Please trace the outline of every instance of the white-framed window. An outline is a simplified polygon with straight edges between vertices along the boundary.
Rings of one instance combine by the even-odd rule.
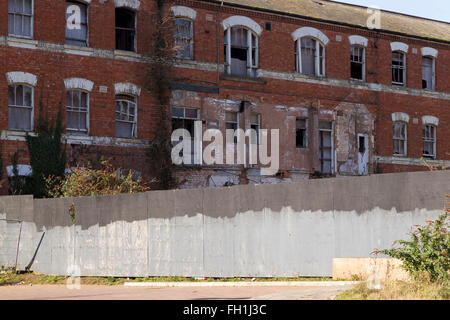
[[[426,57],[422,57],[422,88],[426,90],[429,90],[434,91],[435,89],[435,58],[430,56],[424,56]]]
[[[333,122],[327,121],[319,121],[319,165],[320,163],[319,171],[323,174],[333,174]]]
[[[260,114],[253,113],[251,114],[250,115],[250,126],[252,130],[253,130],[251,135],[250,142],[252,144],[260,144],[260,136],[261,122],[261,118]]]
[[[407,154],[407,123],[405,122],[399,121],[395,121],[393,124],[393,155],[396,156],[406,156]]]
[[[427,158],[435,159],[436,157],[436,126],[427,124],[423,126],[423,156]]]
[[[296,68],[296,72],[307,75],[316,76],[325,76],[325,48],[323,44],[319,41],[313,38],[309,37],[304,37],[295,41],[295,46]]]
[[[116,50],[132,51],[136,51],[136,12],[127,8],[123,7],[119,7],[115,9],[115,18],[116,40]]]
[[[192,60],[193,58],[193,21],[186,18],[174,18],[174,44],[175,48],[174,52],[176,58]]]
[[[308,120],[306,119],[296,119],[296,148],[307,148],[308,146]]]
[[[32,87],[25,85],[19,84],[13,85],[8,85],[8,130],[31,131],[33,130],[34,106],[34,91]]]
[[[400,51],[394,51],[392,54],[392,83],[393,85],[404,86],[406,85],[406,54]]]
[[[80,46],[88,46],[88,5],[84,3],[72,0],[66,0],[66,44]]]
[[[237,112],[226,112],[225,115],[226,132],[227,142],[232,140],[235,145],[238,141],[238,138],[236,132],[236,131],[239,127],[239,117]],[[228,130],[233,130],[233,132],[228,132]]]
[[[75,90],[66,90],[66,132],[70,134],[78,134],[87,135],[89,132],[89,93],[81,90],[73,89]]]
[[[351,48],[351,59],[350,57],[351,65],[351,79],[354,80],[364,81],[365,79],[365,48],[361,46],[357,45],[352,45]]]
[[[33,0],[8,0],[8,32],[10,36],[15,36],[19,37],[32,38],[33,36]]]
[[[116,137],[125,138],[137,138],[137,101],[136,97],[129,95],[122,94],[120,95],[116,95],[115,99],[116,101]]]
[[[200,109],[196,109],[181,107],[172,107],[172,130],[174,131],[178,129],[184,129],[188,131],[190,136],[191,142],[191,164],[195,164],[195,156],[196,152],[195,145],[195,122],[200,120]]]
[[[240,26],[234,26],[236,27],[231,27],[225,30],[224,39],[225,70],[227,74],[248,77],[256,77],[256,71],[258,67],[258,35],[248,28]]]

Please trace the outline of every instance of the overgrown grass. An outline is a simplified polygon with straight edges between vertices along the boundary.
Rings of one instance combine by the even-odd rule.
[[[243,278],[239,277],[231,278],[199,278],[189,277],[170,276],[166,277],[154,277],[134,278],[112,277],[81,277],[81,285],[122,285],[126,282],[211,282],[252,281],[330,281],[333,279],[328,277],[318,278],[305,277],[289,278]],[[59,276],[45,275],[31,272],[19,274],[11,271],[3,271],[0,275],[0,286],[11,285],[30,285],[65,284],[68,278],[67,276]]]
[[[449,284],[442,284],[425,281],[414,281],[410,282],[402,281],[395,281],[391,282],[384,282],[382,285],[382,289],[378,290],[372,290],[368,289],[367,284],[364,282],[357,285],[352,289],[339,294],[336,298],[336,300],[450,300],[450,288]]]

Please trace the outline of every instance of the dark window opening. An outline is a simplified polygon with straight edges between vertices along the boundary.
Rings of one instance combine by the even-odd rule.
[[[360,136],[359,139],[359,153],[364,153],[365,151],[365,138],[364,136]]]
[[[356,46],[352,46],[351,49],[351,79],[360,80],[364,80],[364,48]]]
[[[297,119],[296,122],[296,147],[299,148],[307,148],[307,120],[305,119]]]
[[[120,50],[129,51],[135,51],[135,45],[136,23],[136,16],[135,12],[127,9],[121,8],[117,8],[115,12],[116,36],[116,49]]]

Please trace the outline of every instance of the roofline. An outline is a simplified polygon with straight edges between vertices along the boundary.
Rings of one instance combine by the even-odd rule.
[[[255,7],[233,3],[226,2],[226,3],[222,0],[222,5],[215,0],[194,0],[196,1],[209,3],[218,6],[226,6],[239,8],[249,10],[258,11],[266,13],[279,15],[302,19],[306,20],[310,20],[328,24],[337,25],[365,30],[365,31],[383,33],[400,36],[413,38],[421,40],[436,42],[449,45],[450,44],[450,40],[446,40],[419,36],[405,33],[382,29],[371,29],[357,25],[335,21],[336,20],[329,20],[307,16],[291,13],[263,8]],[[422,18],[426,20],[431,20],[429,19]],[[351,5],[350,3],[345,5]]]
[[[436,22],[448,24],[450,25],[450,22],[423,17],[399,12],[382,9],[379,9],[383,12],[391,13],[394,14],[401,15],[418,19],[426,20]],[[364,9],[371,8],[371,7],[347,3],[335,0],[316,0],[318,1],[322,1],[332,3],[338,3],[338,4],[350,6],[362,8]]]

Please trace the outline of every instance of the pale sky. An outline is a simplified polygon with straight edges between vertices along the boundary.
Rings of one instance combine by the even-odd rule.
[[[336,0],[339,2],[354,4],[367,7],[371,6],[375,6],[385,10],[403,13],[407,14],[441,21],[450,22],[450,0]]]

